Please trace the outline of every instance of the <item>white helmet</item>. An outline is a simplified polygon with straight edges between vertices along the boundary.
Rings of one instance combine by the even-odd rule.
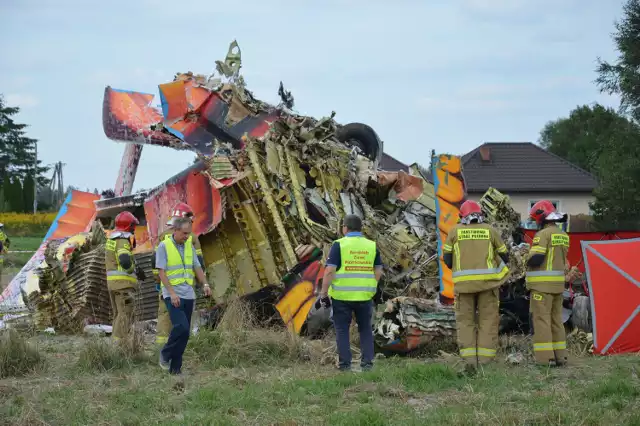
[[[1,230],[4,226],[4,224],[2,223],[0,223],[0,228]]]

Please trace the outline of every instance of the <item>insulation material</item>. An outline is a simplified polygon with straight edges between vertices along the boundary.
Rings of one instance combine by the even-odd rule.
[[[375,324],[376,340],[383,349],[395,352],[409,352],[437,340],[447,339],[454,341],[456,334],[455,312],[451,306],[441,305],[437,301],[406,297],[399,297],[386,302],[385,309],[381,317]]]

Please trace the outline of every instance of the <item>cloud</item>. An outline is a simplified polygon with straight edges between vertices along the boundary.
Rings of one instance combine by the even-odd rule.
[[[40,104],[39,98],[29,94],[11,93],[5,96],[6,104],[10,106],[16,106],[22,108],[29,108],[34,107]]]

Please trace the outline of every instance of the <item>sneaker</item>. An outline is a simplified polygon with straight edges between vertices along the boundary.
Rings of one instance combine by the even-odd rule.
[[[164,359],[162,355],[163,354],[160,354],[159,361],[159,365],[163,370],[168,371],[170,367],[170,362]]]

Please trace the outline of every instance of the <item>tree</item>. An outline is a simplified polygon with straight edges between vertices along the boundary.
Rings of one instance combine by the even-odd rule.
[[[640,226],[640,126],[613,110],[597,104],[593,106],[580,106],[573,110],[568,117],[547,123],[541,132],[539,142],[547,150],[594,174],[598,179],[600,186],[594,193],[595,200],[591,207],[596,221],[602,228],[615,229]]]
[[[15,176],[12,177],[8,178],[9,182],[5,187],[5,199],[8,204],[8,211],[15,212],[24,212],[24,204],[22,190],[22,184],[20,180]]]
[[[30,173],[23,182],[23,192],[24,212],[31,212],[33,211],[35,192],[35,181],[32,175]]]
[[[640,122],[640,83],[640,0],[628,0],[623,7],[623,19],[615,24],[616,32],[612,35],[619,54],[617,61],[612,64],[599,58],[597,70],[599,75],[596,81],[602,92],[620,95],[621,99],[620,109],[622,113],[628,114],[638,122]]]
[[[39,185],[45,185],[49,182],[44,175],[47,171],[49,167],[43,167],[41,161],[36,161],[36,146],[37,140],[25,136],[26,124],[20,124],[15,122],[12,117],[16,115],[19,111],[19,107],[10,107],[6,105],[2,96],[0,94],[0,176],[6,175],[10,179],[17,177],[20,181],[24,181],[29,173],[36,176],[37,181]]]

